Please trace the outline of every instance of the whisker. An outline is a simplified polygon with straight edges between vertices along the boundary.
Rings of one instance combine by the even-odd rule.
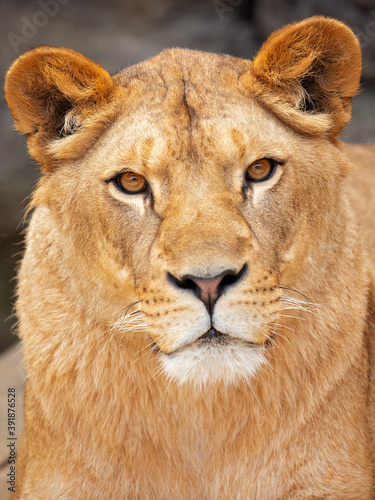
[[[273,366],[269,360],[270,359],[265,358],[265,363],[264,368],[271,376],[275,381],[276,379],[276,378],[278,374],[278,370]],[[273,360],[279,361],[282,359],[280,358],[275,358],[277,357],[271,355],[268,351],[269,349],[271,350],[276,348],[267,348],[266,353],[267,353],[267,357],[271,358]]]
[[[316,313],[323,309],[324,306],[321,306],[317,304],[310,304],[303,301],[294,300],[287,297],[282,297],[281,300],[282,303],[300,310],[305,310],[309,312],[313,312]]]
[[[249,388],[250,386],[250,389],[252,392],[255,398],[259,405],[262,409],[263,411],[264,409],[264,408],[260,401],[259,400],[253,388],[251,383],[247,383],[249,382],[245,379],[243,381],[245,384],[246,382]]]
[[[277,336],[284,339],[287,342],[292,346],[292,343],[285,337],[276,330],[273,330],[270,332]]]
[[[133,353],[133,356],[135,356],[139,354],[143,351],[148,348],[154,343],[153,340],[149,340],[151,341],[145,346],[138,350],[137,352]]]
[[[279,312],[280,311],[290,310],[301,311],[302,311],[313,314],[315,313],[315,311],[308,308],[301,307],[295,306],[291,306],[291,305],[286,307],[280,308]]]
[[[149,359],[149,355],[150,356],[152,352],[154,352],[157,348],[156,344],[154,344],[150,349],[145,352],[140,356],[137,359],[133,360],[132,364],[134,364],[144,357],[144,356],[148,355],[148,359],[147,357],[146,361],[150,360]],[[150,347],[153,343],[152,341],[147,347]]]
[[[292,319],[296,319],[304,321],[306,320],[305,318],[297,317],[298,316],[285,315],[281,314],[277,314],[278,317],[283,317]]]
[[[308,302],[312,303],[308,296],[307,296],[303,293],[293,288],[283,285],[279,284],[278,287],[279,288],[283,290],[287,290],[292,291],[304,297]]]
[[[299,332],[295,329],[282,324],[283,323],[279,323],[273,322],[272,325],[278,327],[284,328],[294,333],[295,333]]]
[[[103,344],[97,355],[98,355],[99,358],[100,356],[104,351],[109,344],[111,340],[114,336],[116,333],[116,331],[114,330],[110,330],[109,333],[108,337],[105,339]]]
[[[158,379],[164,371],[162,364],[156,371],[145,383],[146,384],[152,380],[154,381]]]
[[[284,301],[289,301],[295,303],[306,305],[314,307],[325,307],[320,304],[314,303],[310,301],[303,301],[299,299],[294,298],[284,294],[282,294],[281,299]]]
[[[132,307],[136,306],[140,301],[137,301],[130,304],[126,307],[124,311],[124,315],[114,322],[108,329],[96,336],[86,341],[87,345],[93,342],[98,341],[104,341],[98,354],[99,355],[103,352],[108,344],[115,335],[120,331],[125,329],[125,328],[129,331],[137,332],[138,331],[144,331],[147,325],[142,321],[142,311],[138,310],[129,313]]]
[[[279,350],[280,348],[280,347],[277,342],[275,338],[273,337],[271,337],[267,340],[272,343],[272,347],[269,347],[267,346],[266,352],[268,352],[268,350]]]
[[[156,351],[157,353],[159,350],[159,348],[157,344],[155,343],[153,347],[149,352],[149,354],[146,359],[146,361],[147,363],[150,359],[151,354]]]

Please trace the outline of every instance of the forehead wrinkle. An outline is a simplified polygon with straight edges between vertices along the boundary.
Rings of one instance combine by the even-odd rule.
[[[230,132],[233,142],[238,149],[239,153],[239,160],[242,161],[245,157],[247,150],[247,142],[244,135],[242,131],[241,131],[237,128],[231,128]]]
[[[147,137],[141,141],[139,148],[139,157],[141,161],[143,166],[147,169],[150,169],[149,164],[150,160],[155,160],[154,155],[152,155],[152,152],[154,148],[155,142],[155,138],[150,136]]]

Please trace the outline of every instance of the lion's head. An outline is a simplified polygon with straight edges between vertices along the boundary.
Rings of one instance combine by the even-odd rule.
[[[358,42],[345,24],[318,16],[282,29],[271,36],[253,61],[181,49],[171,49],[111,77],[103,68],[70,49],[43,47],[28,52],[17,60],[7,75],[6,94],[17,128],[28,135],[30,153],[40,162],[44,175],[34,196],[33,206],[39,205],[30,228],[29,245],[35,249],[38,239],[53,240],[56,275],[80,310],[107,328],[116,324],[124,336],[133,335],[136,352],[149,346],[167,375],[179,382],[231,381],[251,378],[267,360],[267,353],[288,327],[286,318],[293,315],[289,308],[308,306],[309,301],[330,303],[328,270],[337,255],[343,223],[342,179],[350,167],[336,138],[350,117],[350,99],[359,87],[360,51]],[[41,255],[34,265],[44,265]],[[308,298],[290,290],[302,291]]]

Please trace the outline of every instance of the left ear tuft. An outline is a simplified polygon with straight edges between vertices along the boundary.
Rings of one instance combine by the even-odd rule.
[[[95,121],[94,117],[99,114],[113,99],[116,90],[116,86],[111,76],[100,66],[81,54],[71,49],[43,46],[25,53],[16,60],[7,73],[5,85],[5,95],[17,129],[27,135],[31,155],[39,161],[45,171],[51,170],[53,161],[50,150],[54,140],[72,135],[79,131],[90,128]]]

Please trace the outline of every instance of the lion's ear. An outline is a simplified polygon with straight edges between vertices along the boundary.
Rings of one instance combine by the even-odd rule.
[[[112,100],[115,92],[116,86],[111,76],[99,65],[74,50],[63,48],[39,47],[24,54],[15,61],[7,73],[5,85],[5,95],[17,129],[21,132],[27,134],[30,153],[40,162],[44,170],[50,170],[53,162],[53,145],[57,139],[63,139],[73,135],[82,135],[85,128],[90,128],[90,124],[88,119],[101,112]],[[55,147],[63,158],[64,156],[64,147]],[[65,148],[65,157],[68,150],[72,151],[72,140],[69,148]]]
[[[350,99],[358,90],[361,71],[361,54],[359,42],[349,28],[339,21],[321,16],[317,16],[287,26],[273,33],[263,45],[253,62],[251,71],[244,76],[243,83],[249,85],[261,101],[290,125],[308,133],[316,133],[334,138],[338,136],[351,117],[351,104]]]

